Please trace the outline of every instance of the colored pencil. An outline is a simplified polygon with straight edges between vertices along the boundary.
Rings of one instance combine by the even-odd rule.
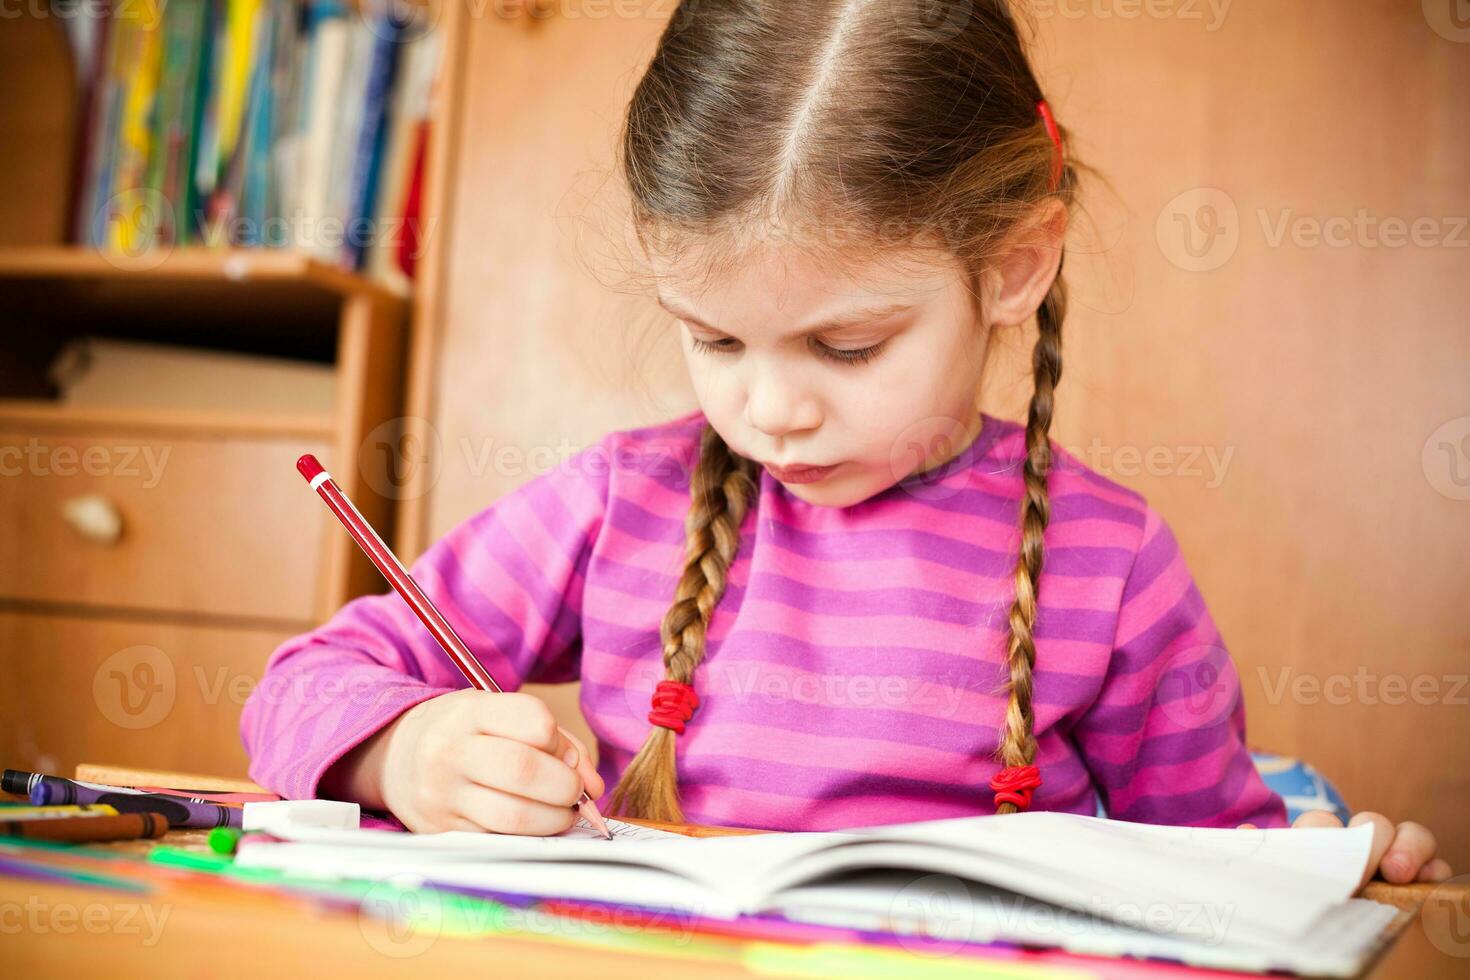
[[[474,655],[376,532],[311,453],[298,458],[297,468],[385,578],[403,598],[474,688],[500,693],[502,689]],[[589,824],[608,840],[613,835],[584,787],[576,806]]]

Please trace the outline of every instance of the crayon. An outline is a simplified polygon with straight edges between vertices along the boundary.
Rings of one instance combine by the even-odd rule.
[[[96,842],[160,837],[167,832],[169,825],[166,817],[156,812],[136,812],[110,815],[30,820],[0,820],[0,836],[4,836],[61,842]]]
[[[5,769],[0,777],[0,790],[18,796],[29,797],[32,780],[40,779],[40,774],[17,770]]]
[[[172,827],[209,828],[220,826],[240,827],[244,808],[211,803],[180,796],[144,793],[125,788],[82,783],[60,777],[5,769],[2,779],[5,790],[13,792],[12,786],[26,788],[33,806],[81,803],[111,805],[121,813],[156,812],[164,814]]]
[[[34,806],[27,804],[0,808],[0,821],[51,819],[56,818],[110,816],[120,813],[116,808],[106,804],[83,804],[52,806]]]
[[[243,808],[243,802],[230,798],[232,794],[194,793],[185,790],[105,784],[27,771],[5,769],[0,777],[0,787],[10,787],[4,790],[27,798],[21,802],[27,803],[35,787],[44,780],[57,780],[97,790],[135,795],[151,794],[184,799],[194,802],[211,803],[237,808]]]
[[[274,800],[280,800],[277,796],[266,794],[224,794],[155,787],[104,784],[32,772],[6,769],[0,777],[0,786],[13,787],[9,792],[14,792],[28,799],[34,789],[43,779],[59,780],[98,790],[136,795],[150,794],[183,799],[199,803],[211,803],[241,809],[246,801],[239,798],[249,796],[259,796]]]

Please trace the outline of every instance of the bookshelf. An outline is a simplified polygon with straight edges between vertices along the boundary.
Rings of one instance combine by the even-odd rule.
[[[487,504],[526,476],[491,473],[482,479],[449,464],[440,479],[408,457],[428,432],[456,445],[490,438],[522,446],[591,440],[607,426],[654,420],[687,408],[687,392],[660,406],[628,398],[625,379],[608,380],[566,361],[576,333],[593,340],[597,324],[620,321],[628,308],[607,309],[604,289],[566,262],[546,235],[561,233],[545,216],[587,163],[603,169],[620,105],[667,12],[657,4],[569,11],[540,0],[483,5],[427,0],[440,63],[421,110],[428,121],[421,173],[423,238],[411,281],[375,266],[356,272],[301,249],[177,247],[128,255],[76,245],[70,175],[86,93],[69,71],[68,41],[56,21],[33,13],[0,21],[0,81],[16,96],[0,105],[0,147],[7,152],[8,179],[0,182],[0,430],[14,437],[161,440],[176,447],[179,474],[224,466],[249,488],[219,520],[240,547],[263,545],[260,551],[228,559],[281,581],[222,583],[202,569],[148,564],[169,547],[158,543],[112,565],[78,563],[72,553],[84,544],[55,515],[72,488],[32,481],[0,505],[0,528],[50,524],[50,530],[0,540],[0,562],[23,564],[62,541],[57,566],[25,571],[28,589],[0,580],[0,667],[17,679],[0,697],[0,712],[17,723],[0,735],[0,755],[32,768],[65,771],[82,758],[104,755],[121,763],[220,772],[246,771],[233,719],[245,699],[213,683],[219,672],[248,686],[276,644],[327,618],[346,598],[384,588],[299,485],[262,478],[302,451],[316,451],[404,559],[411,562],[454,519]],[[61,404],[39,387],[48,355],[84,324],[109,335],[291,358],[331,366],[341,386],[327,411],[278,403],[270,411]],[[101,686],[116,682],[115,658],[139,646],[157,647],[170,657],[177,695],[165,720],[133,730]],[[124,504],[155,514],[188,507],[194,493],[159,491]],[[570,687],[542,690],[573,729],[590,741]],[[172,520],[209,546],[216,571],[228,552],[199,519]],[[307,574],[281,571],[281,554],[305,552],[314,541],[323,560]],[[273,532],[246,534],[243,514],[271,516]],[[91,690],[84,717],[61,724],[68,705]],[[518,273],[528,249],[555,260]],[[549,319],[535,297],[548,289],[559,297]],[[519,337],[536,343],[508,358],[503,345]],[[357,459],[349,487],[338,459]],[[265,452],[255,471],[233,461]]]
[[[362,187],[364,161],[374,161],[377,217],[424,222],[419,251],[411,258],[384,219],[360,256],[313,241],[267,247],[226,237],[158,238],[139,248],[107,247],[85,239],[84,199],[99,208],[109,193],[85,196],[87,138],[97,139],[96,94],[86,84],[74,25],[42,3],[0,22],[0,81],[12,97],[0,105],[0,142],[9,170],[0,187],[0,644],[0,671],[12,680],[0,694],[0,753],[7,765],[62,772],[101,750],[134,763],[244,773],[237,716],[277,644],[324,621],[352,597],[386,589],[379,575],[295,473],[296,457],[315,452],[372,524],[391,540],[398,492],[396,447],[411,356],[424,356],[413,338],[437,258],[435,211],[452,125],[442,120],[448,84],[439,83],[438,50],[460,12],[412,0],[427,13],[427,43],[384,44],[370,21],[383,6],[312,2],[314,24],[331,22],[343,88],[333,100],[271,82],[249,82],[238,107],[246,120],[257,99],[275,99],[286,120],[291,99],[314,95],[332,130],[330,139],[295,133],[327,154],[314,172],[281,170],[317,187],[306,218],[324,226],[349,215],[323,207],[343,186]],[[180,355],[179,363],[132,386],[118,400],[79,399],[57,380],[58,363],[77,344]],[[260,37],[288,38],[319,79],[325,43],[297,20],[295,41],[279,22],[308,10],[303,0],[199,0],[213,10],[257,11]],[[348,85],[379,103],[382,134],[370,157],[339,127],[352,108]],[[236,165],[222,154],[217,183],[231,194],[198,197],[201,215],[245,213]],[[393,51],[395,81],[373,83],[372,63]],[[303,203],[281,176],[269,207]],[[275,388],[268,372],[278,365],[284,378]]]

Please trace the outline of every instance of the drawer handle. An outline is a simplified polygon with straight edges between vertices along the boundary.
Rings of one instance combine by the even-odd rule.
[[[83,538],[99,544],[110,545],[118,541],[122,533],[122,518],[116,506],[104,496],[99,494],[85,494],[65,500],[61,507],[62,516]]]

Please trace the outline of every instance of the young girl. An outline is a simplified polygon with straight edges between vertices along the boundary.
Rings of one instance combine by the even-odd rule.
[[[1286,825],[1284,803],[1259,778],[1246,747],[1239,680],[1167,523],[1136,493],[1097,474],[1048,441],[1061,367],[1063,237],[1080,173],[1029,65],[1010,12],[1001,0],[935,5],[917,0],[705,0],[678,8],[629,107],[620,147],[639,241],[658,283],[658,301],[676,316],[699,409],[665,424],[614,432],[455,527],[416,562],[411,572],[508,694],[472,691],[396,593],[354,599],[323,626],[277,648],[241,719],[253,778],[287,797],[333,796],[392,812],[410,829],[554,834],[569,827],[582,786],[612,814],[786,830],[816,830],[1039,808],[1188,826]],[[990,341],[1037,319],[1030,409],[1024,426],[976,409]],[[1379,827],[1372,865],[1396,882],[1449,876],[1425,828],[1359,813]],[[595,770],[585,747],[519,684],[576,680],[599,753]]]

